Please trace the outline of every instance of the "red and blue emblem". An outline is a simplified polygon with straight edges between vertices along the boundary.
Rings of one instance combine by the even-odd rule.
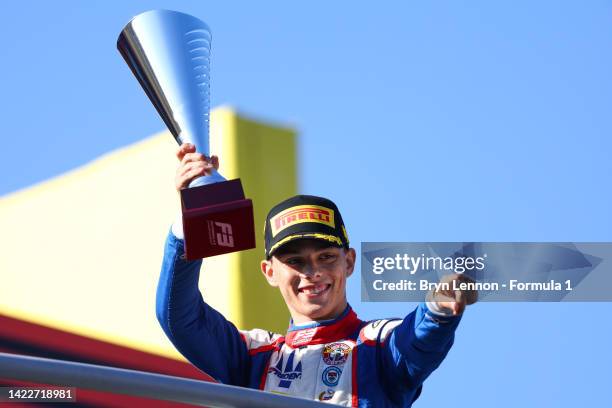
[[[324,362],[328,365],[335,365],[333,366],[341,365],[345,363],[351,350],[350,346],[344,343],[340,342],[334,342],[326,345],[322,351],[322,355]]]
[[[335,366],[329,366],[323,371],[322,376],[322,380],[325,385],[332,387],[338,385],[339,381],[342,371],[341,369]]]

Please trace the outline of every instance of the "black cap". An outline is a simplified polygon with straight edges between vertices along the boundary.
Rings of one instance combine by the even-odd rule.
[[[269,211],[264,228],[266,257],[268,260],[279,247],[294,240],[306,238],[324,240],[337,247],[349,248],[348,236],[338,208],[331,200],[321,197],[306,195],[297,195],[278,204]]]

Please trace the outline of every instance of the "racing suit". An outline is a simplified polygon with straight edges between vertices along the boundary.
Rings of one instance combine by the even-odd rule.
[[[285,336],[259,329],[245,331],[239,330],[218,312],[204,302],[198,288],[201,261],[185,261],[183,241],[170,233],[167,238],[160,279],[157,290],[157,317],[166,334],[178,350],[194,365],[222,383],[252,388],[354,407],[410,406],[420,394],[422,383],[444,358],[451,347],[460,316],[446,316],[433,312],[424,302],[403,319],[386,319],[367,322],[360,320],[350,306],[336,319],[299,326],[291,324]]]

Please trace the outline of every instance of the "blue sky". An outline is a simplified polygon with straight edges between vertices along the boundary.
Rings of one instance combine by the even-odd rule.
[[[97,156],[163,129],[163,124],[114,47],[117,34],[132,16],[152,8],[169,8],[193,14],[206,21],[213,29],[212,105],[231,104],[248,115],[294,125],[300,130],[300,191],[332,197],[341,208],[353,243],[364,241],[612,241],[611,191],[612,107],[612,3],[608,1],[477,1],[465,2],[324,2],[152,1],[106,2],[28,1],[4,3],[0,26],[3,144],[0,155],[0,195],[31,185],[90,161]],[[486,407],[595,405],[607,401],[612,357],[611,303],[496,304],[483,302],[468,309],[449,357],[427,382],[418,407],[452,405]],[[369,304],[359,302],[359,279],[351,280],[348,299],[364,318],[406,314],[413,304]]]

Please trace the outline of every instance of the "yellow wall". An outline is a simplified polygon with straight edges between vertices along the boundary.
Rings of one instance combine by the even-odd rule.
[[[178,355],[159,327],[155,318],[155,293],[165,236],[180,207],[178,195],[174,189],[174,173],[177,165],[174,153],[177,145],[167,131],[132,145],[107,154],[86,165],[53,179],[0,198],[0,313],[38,323],[174,357]],[[269,125],[241,117],[229,108],[218,108],[211,113],[211,152],[220,156],[220,172],[228,179],[241,177],[246,195],[254,201],[258,248],[248,251],[205,259],[200,285],[207,300],[241,328],[259,327],[284,332],[288,321],[288,314],[278,292],[268,287],[259,270],[259,262],[263,256],[263,225],[265,214],[277,201],[296,193],[296,155],[295,132],[287,128]]]

